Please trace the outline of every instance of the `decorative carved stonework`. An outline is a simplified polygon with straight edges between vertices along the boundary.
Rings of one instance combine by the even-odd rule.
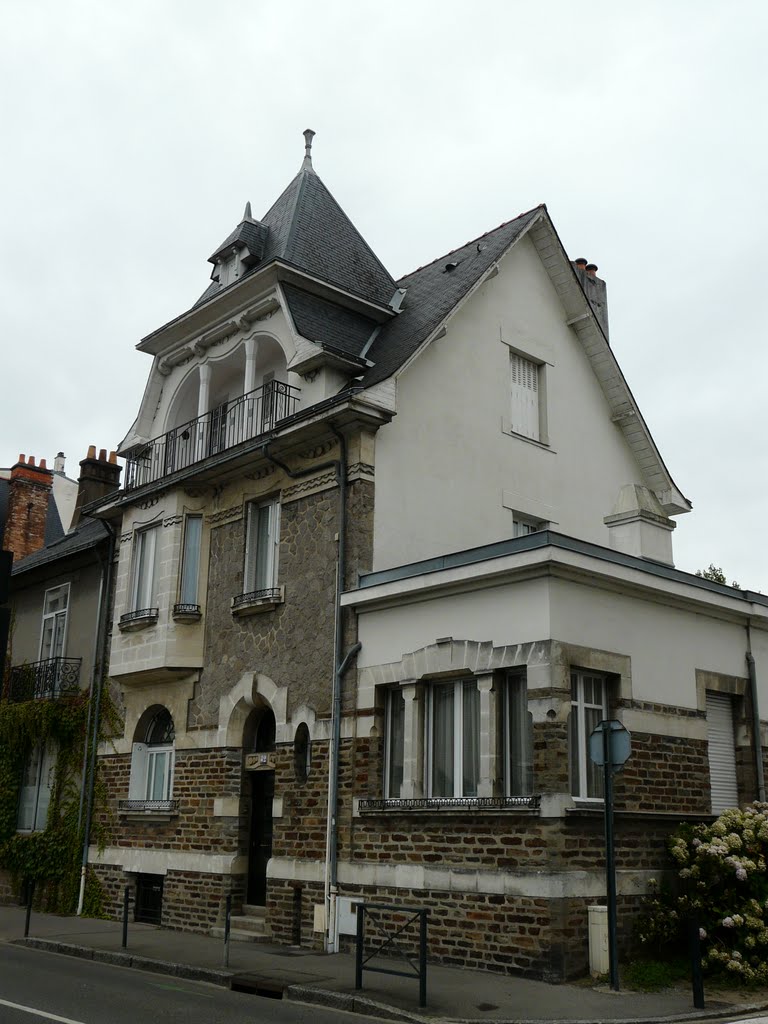
[[[319,373],[319,369],[314,369],[300,375],[305,382],[310,383],[315,380]]]
[[[336,474],[334,470],[330,470],[323,473],[299,481],[291,486],[286,488],[282,493],[282,499],[283,503],[291,501],[310,493],[336,485],[337,479]]]
[[[205,516],[208,523],[211,527],[221,526],[227,523],[232,522],[242,518],[243,513],[243,509],[242,505],[237,505]]]
[[[266,478],[276,472],[276,467],[271,464],[252,473],[244,474],[244,478],[250,480],[254,481]]]
[[[163,519],[162,523],[163,527],[168,527],[181,524],[183,521],[183,515],[174,515]]]
[[[324,443],[316,446],[299,454],[302,459],[309,460],[319,458],[332,450],[338,446],[338,442],[336,439],[332,439]]]
[[[159,501],[159,494],[155,495],[147,498],[137,504],[137,508],[144,510],[154,507]]]
[[[348,477],[358,477],[363,476],[373,478],[375,471],[375,467],[370,464],[362,462],[358,462],[348,466]]]

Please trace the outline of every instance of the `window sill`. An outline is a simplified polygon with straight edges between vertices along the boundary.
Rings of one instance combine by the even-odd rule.
[[[118,628],[123,632],[137,631],[148,627],[157,623],[159,614],[158,608],[147,608],[132,611],[122,615],[118,623]]]
[[[186,604],[183,603],[174,605],[172,615],[174,622],[192,624],[200,621],[202,617],[202,611],[200,606],[195,604]]]
[[[357,811],[360,816],[385,813],[410,814],[418,815],[427,812],[456,815],[482,812],[511,814],[509,813],[539,814],[540,795],[527,797],[440,798],[363,799],[357,802]]]
[[[501,429],[503,433],[516,439],[532,445],[535,447],[553,454],[557,454],[556,450],[552,448],[549,442],[529,437],[513,430],[509,421],[503,418]]]
[[[169,822],[178,816],[178,800],[161,801],[123,800],[118,803],[118,813],[121,820],[128,821],[149,821],[161,823]]]
[[[284,586],[274,588],[270,588],[239,595],[232,598],[231,607],[231,612],[234,617],[241,617],[271,611],[284,602]]]

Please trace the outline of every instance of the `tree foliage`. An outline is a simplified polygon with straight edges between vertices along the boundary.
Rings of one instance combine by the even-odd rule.
[[[724,585],[728,585],[739,590],[741,585],[735,580],[728,584],[726,576],[722,568],[711,563],[706,570],[697,570],[695,575],[702,578]]]

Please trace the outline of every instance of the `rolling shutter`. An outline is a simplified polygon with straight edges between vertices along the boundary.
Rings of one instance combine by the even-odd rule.
[[[708,748],[710,771],[712,813],[719,814],[729,808],[738,806],[738,800],[732,702],[730,696],[708,692],[706,696],[706,710],[708,737]]]

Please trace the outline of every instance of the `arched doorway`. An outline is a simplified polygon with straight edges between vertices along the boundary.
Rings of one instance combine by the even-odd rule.
[[[245,758],[245,785],[250,804],[248,834],[248,871],[246,891],[246,901],[249,905],[266,906],[267,886],[267,866],[272,854],[273,815],[273,802],[275,782],[275,774],[272,760],[269,756],[275,749],[276,724],[274,714],[269,707],[255,708],[248,719],[244,728],[243,747]]]

